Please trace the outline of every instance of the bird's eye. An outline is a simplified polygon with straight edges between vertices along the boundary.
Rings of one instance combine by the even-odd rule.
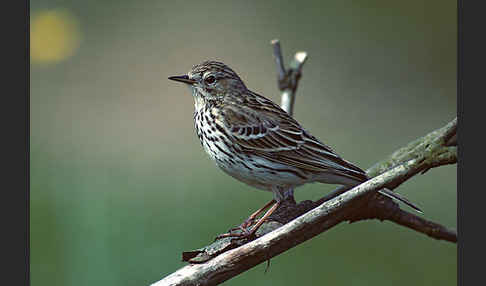
[[[216,81],[215,77],[211,75],[211,76],[206,77],[205,80],[205,81],[207,84],[211,84],[215,82]]]

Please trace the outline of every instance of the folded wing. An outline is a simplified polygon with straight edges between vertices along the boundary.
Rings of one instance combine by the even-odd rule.
[[[223,110],[224,114],[221,119],[234,144],[243,152],[256,155],[265,158],[270,161],[295,167],[305,172],[314,174],[325,173],[342,176],[360,182],[367,180],[365,172],[358,167],[340,157],[329,147],[307,132],[290,116],[278,106],[272,102],[256,94],[252,97],[248,97],[249,102],[239,105],[227,105]]]

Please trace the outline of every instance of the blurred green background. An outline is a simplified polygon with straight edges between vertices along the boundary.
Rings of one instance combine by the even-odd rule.
[[[279,37],[287,64],[296,51],[305,50],[309,55],[298,91],[295,116],[305,127],[347,159],[366,169],[403,145],[449,122],[456,114],[456,1],[237,1],[161,1],[157,0],[75,1],[31,0],[31,219],[31,285],[148,285],[182,267],[181,252],[203,246],[217,235],[236,225],[271,198],[271,194],[253,189],[226,175],[215,166],[203,151],[193,129],[193,101],[187,89],[167,80],[167,76],[185,73],[194,65],[208,59],[222,60],[236,70],[251,89],[279,102],[275,68],[270,41]],[[234,285],[456,285],[457,245],[435,240],[389,222],[367,221],[353,224],[343,224],[273,259],[268,274],[264,263],[224,284]],[[456,165],[434,169],[403,184],[398,191],[425,209],[424,217],[456,229]],[[312,184],[296,190],[296,200],[316,199],[334,188],[330,185]]]

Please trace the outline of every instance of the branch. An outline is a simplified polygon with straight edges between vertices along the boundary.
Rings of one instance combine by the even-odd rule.
[[[374,195],[376,191],[386,186],[398,178],[402,178],[420,169],[425,159],[415,158],[391,169],[380,175],[369,180],[334,198],[329,200],[271,232],[257,239],[218,255],[202,264],[191,264],[166,277],[153,285],[216,285],[225,281],[315,236],[329,229],[343,221],[357,219],[351,210],[365,206],[367,195]]]
[[[415,173],[411,173],[405,178],[401,178],[395,182],[387,186],[390,190],[397,187],[406,180],[419,172],[423,174],[431,168],[449,164],[455,164],[457,161],[457,148],[455,146],[457,127],[457,117],[445,126],[430,133],[410,143],[406,146],[399,149],[383,160],[377,163],[366,171],[369,177],[373,177],[378,175],[390,168],[414,158],[421,157],[426,157],[430,159],[424,163],[424,167]],[[335,190],[321,199],[317,202],[323,202],[332,198],[346,191],[350,188],[344,186]]]
[[[343,187],[339,188],[315,202],[303,201],[298,204],[291,198],[285,201],[279,208],[261,227],[256,233],[257,239],[250,242],[228,238],[221,239],[205,247],[183,253],[182,260],[191,263],[152,285],[215,285],[223,282],[345,221],[353,222],[371,219],[388,220],[432,237],[452,242],[457,242],[457,233],[447,228],[401,209],[396,202],[376,192],[385,187],[393,189],[416,174],[423,173],[432,168],[457,162],[456,134],[457,118],[446,125],[396,151],[387,158],[367,170],[368,175],[373,178],[351,189]],[[302,66],[306,58],[306,54],[302,57],[296,55],[293,66],[289,71],[285,71],[278,40],[272,41],[279,77],[279,87],[282,91],[282,107],[291,114],[298,80],[300,76]]]
[[[279,40],[275,39],[270,42],[273,46],[273,50],[274,56],[276,62],[278,78],[278,88],[282,91],[281,100],[281,107],[288,113],[292,116],[298,82],[300,80],[302,67],[307,59],[307,52],[297,52],[294,57],[290,64],[290,68],[287,70],[285,69]]]

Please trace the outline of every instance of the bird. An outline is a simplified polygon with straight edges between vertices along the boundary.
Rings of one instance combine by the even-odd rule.
[[[253,187],[273,193],[273,199],[250,215],[239,227],[230,229],[228,233],[221,234],[217,238],[229,237],[244,238],[252,237],[265,220],[279,207],[284,200],[292,196],[295,188],[308,183],[338,184],[351,187],[363,183],[369,179],[365,171],[340,156],[330,147],[315,137],[277,104],[269,99],[250,90],[236,72],[224,63],[212,60],[208,60],[194,66],[187,74],[167,77],[171,80],[183,83],[189,87],[194,99],[194,126],[202,147],[219,168],[232,177]],[[379,191],[383,195],[403,202],[420,212],[419,208],[405,198],[385,188]],[[267,209],[266,213],[259,219],[256,219]],[[231,232],[239,228],[241,232]]]

